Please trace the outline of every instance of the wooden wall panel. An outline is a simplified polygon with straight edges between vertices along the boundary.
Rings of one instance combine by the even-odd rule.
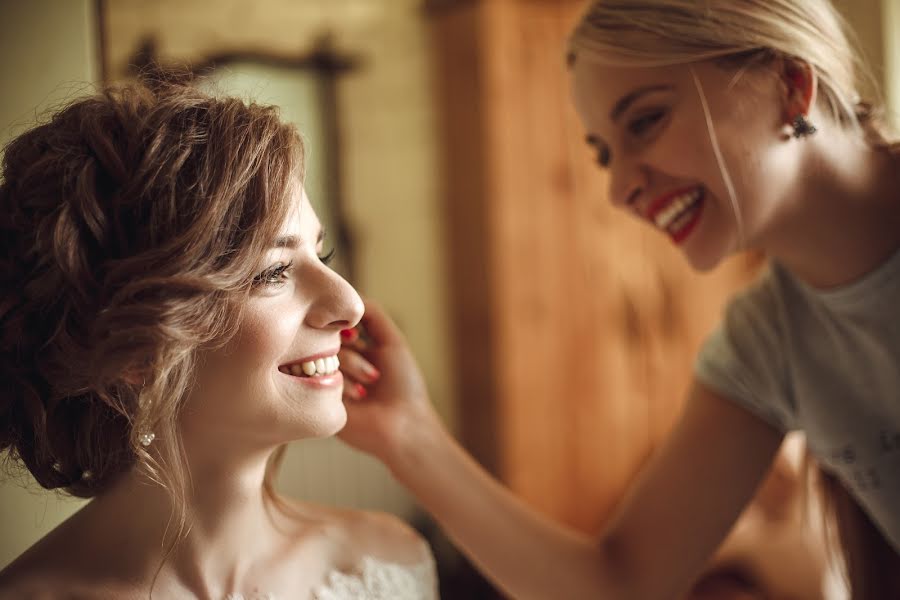
[[[485,0],[434,13],[435,27],[441,30],[435,53],[445,66],[437,71],[443,107],[447,170],[454,180],[446,185],[452,256],[470,256],[453,265],[455,293],[469,319],[456,321],[458,357],[478,356],[484,370],[460,371],[461,419],[465,440],[514,490],[543,512],[586,530],[597,530],[649,454],[670,428],[679,411],[697,348],[716,322],[729,295],[750,277],[756,261],[737,257],[712,275],[695,275],[666,238],[612,207],[607,201],[605,176],[594,164],[570,101],[570,84],[564,64],[564,40],[582,5],[571,0]],[[472,271],[476,255],[485,257],[486,267]],[[453,70],[446,68],[448,56],[457,61]],[[478,277],[468,286],[465,279],[474,272]]]

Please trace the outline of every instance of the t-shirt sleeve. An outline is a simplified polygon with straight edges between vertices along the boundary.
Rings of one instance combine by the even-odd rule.
[[[705,342],[695,363],[695,374],[699,381],[714,391],[737,403],[785,433],[795,428],[795,411],[789,383],[785,342],[780,325],[777,293],[772,280],[765,276],[761,281],[734,299],[728,306],[722,324]]]

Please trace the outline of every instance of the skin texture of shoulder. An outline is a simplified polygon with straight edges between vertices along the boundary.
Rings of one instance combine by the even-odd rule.
[[[367,556],[382,562],[404,565],[416,565],[431,560],[431,552],[427,543],[417,531],[399,517],[384,512],[344,509],[332,507],[290,503],[292,507],[303,511],[305,520],[315,513],[320,520],[319,534],[328,545],[327,554],[334,557],[335,568],[348,570]],[[302,536],[297,539],[298,545],[307,542]]]
[[[348,533],[351,540],[360,545],[369,555],[382,561],[408,565],[419,564],[430,559],[430,550],[426,542],[419,533],[398,517],[386,513],[365,511],[358,513],[350,518]]]
[[[86,585],[69,576],[64,572],[58,573],[53,569],[42,569],[33,562],[21,563],[17,560],[0,573],[0,600],[137,600],[142,596],[136,592],[113,586],[101,585]]]
[[[15,599],[29,599],[40,600],[54,598],[86,598],[92,596],[79,590],[80,586],[71,581],[67,574],[76,567],[68,557],[77,556],[83,554],[66,542],[66,537],[60,532],[71,527],[65,522],[32,546],[0,572],[0,600]]]
[[[85,549],[71,544],[60,544],[60,539],[51,532],[49,536],[41,540],[0,572],[0,600],[128,600],[142,597],[136,589],[128,589],[108,581],[102,582],[91,574],[85,574],[77,558],[66,557],[86,557]]]

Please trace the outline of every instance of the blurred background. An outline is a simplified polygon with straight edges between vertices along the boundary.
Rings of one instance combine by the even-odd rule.
[[[713,275],[694,275],[666,240],[614,211],[606,201],[604,175],[596,169],[570,104],[562,49],[565,35],[583,6],[578,0],[0,0],[0,144],[32,125],[67,98],[89,93],[102,83],[120,81],[149,63],[186,65],[205,74],[200,83],[209,90],[282,106],[283,117],[296,123],[309,145],[308,191],[338,250],[338,268],[365,294],[382,302],[404,330],[425,372],[434,403],[455,433],[483,464],[539,510],[583,530],[596,531],[679,412],[696,350],[716,322],[729,295],[757,272],[761,260],[752,256],[735,257]],[[281,490],[298,497],[345,506],[385,510],[406,518],[431,539],[440,564],[445,598],[494,598],[496,594],[470,570],[383,467],[332,439],[294,443],[281,473]],[[881,87],[895,118],[900,108],[900,0],[844,0],[836,3],[853,27],[876,79],[866,93]],[[81,502],[36,489],[26,475],[0,481],[0,568],[78,508]]]

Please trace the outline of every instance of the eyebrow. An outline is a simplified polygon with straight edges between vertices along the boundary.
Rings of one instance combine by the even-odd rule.
[[[272,246],[274,248],[286,248],[295,249],[301,244],[301,237],[294,235],[285,235],[283,236],[279,236],[274,242]],[[326,236],[326,229],[321,228],[317,238],[316,245],[322,242]]]
[[[672,90],[675,86],[663,84],[658,84],[639,88],[622,97],[614,106],[610,113],[610,119],[613,121],[617,120],[626,109],[635,101],[645,94],[666,90]]]

